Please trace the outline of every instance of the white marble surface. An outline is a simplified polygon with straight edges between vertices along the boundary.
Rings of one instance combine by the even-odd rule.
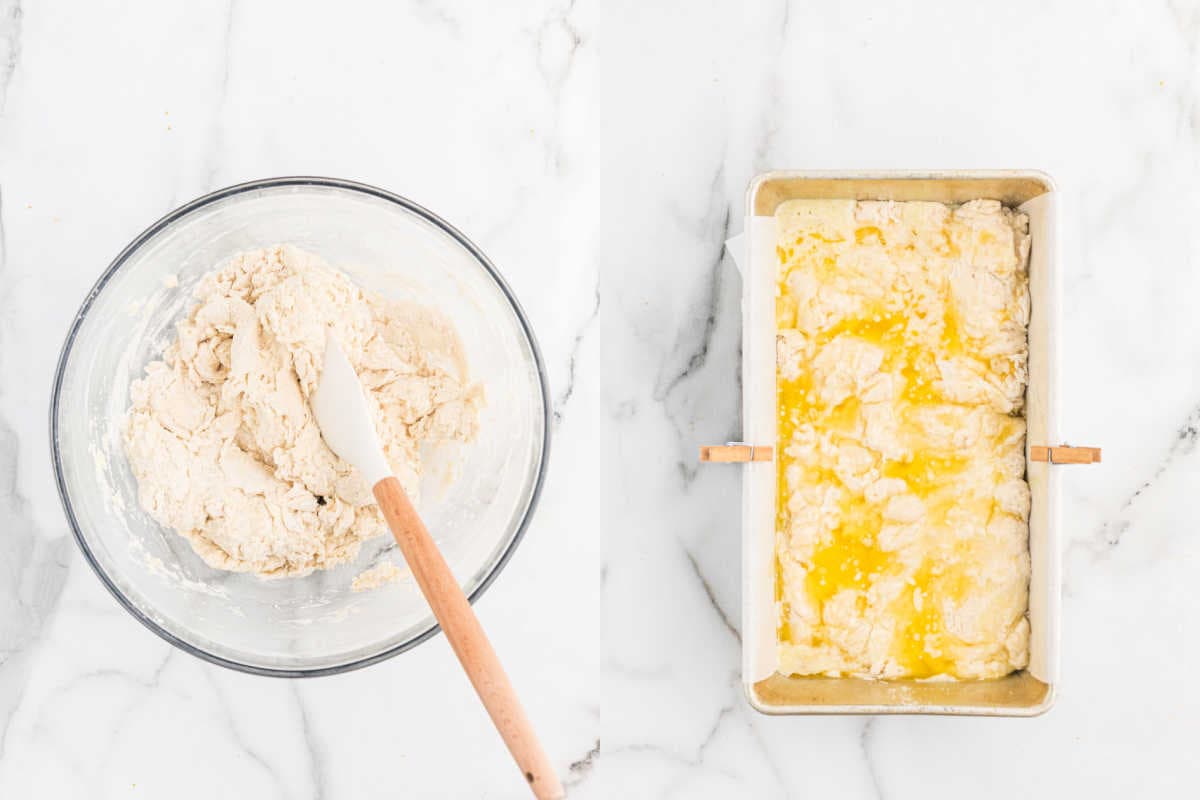
[[[578,121],[583,92],[575,89],[574,38],[560,10],[536,7],[513,15],[414,3],[379,14],[379,4],[329,4],[301,13],[289,3],[48,3],[2,14],[0,169],[4,254],[0,278],[0,798],[216,798],[521,797],[524,785],[441,636],[383,664],[340,677],[295,681],[254,678],[202,663],[148,633],[109,597],[70,539],[52,482],[47,445],[47,399],[54,360],[73,312],[104,266],[139,230],[175,206],[212,189],[254,177],[316,173],[363,180],[414,198],[460,226],[494,259],[524,303],[543,344],[557,413],[551,472],[535,522],[505,572],[477,606],[562,775],[582,781],[598,736],[598,644],[599,537],[595,515],[574,516],[591,505],[596,391],[578,364],[595,359],[595,338],[584,335],[596,308],[597,274],[579,244],[581,180]]]
[[[511,565],[478,606],[576,798],[1194,796],[1199,782],[1200,684],[1190,674],[1197,657],[1200,393],[1200,238],[1200,10],[1195,3],[920,3],[888,10],[869,3],[528,4],[504,10],[440,2],[373,4],[16,2],[0,1],[0,781],[0,797],[522,798],[524,790],[440,637],[392,661],[341,677],[295,682],[241,676],[173,651],[118,608],[76,552],[51,483],[45,413],[54,357],[75,307],[107,261],[146,223],[202,192],[248,178],[305,172],[361,179],[412,197],[457,223],[495,259],[530,312],[549,364],[557,418],[551,476],[536,520]],[[748,710],[739,687],[738,469],[695,467],[695,446],[737,436],[740,281],[720,243],[740,226],[744,189],[753,173],[769,168],[1039,167],[1053,174],[1063,191],[1063,434],[1105,448],[1105,464],[1065,475],[1066,576],[1063,679],[1058,705],[1043,719],[764,718]]]

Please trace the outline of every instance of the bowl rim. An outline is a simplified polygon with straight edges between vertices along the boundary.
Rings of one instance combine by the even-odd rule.
[[[366,195],[391,202],[442,231],[471,254],[503,294],[516,317],[530,349],[538,377],[542,403],[543,428],[541,452],[531,492],[517,527],[501,554],[467,599],[474,604],[497,578],[521,542],[532,519],[543,490],[550,452],[553,412],[544,359],[526,313],[513,292],[489,258],[467,236],[437,214],[402,196],[362,182],[318,176],[282,176],[242,182],[213,191],[178,207],[151,224],[122,249],[89,290],[72,321],[59,354],[53,380],[49,410],[50,451],[58,494],[74,539],[84,557],[108,592],[140,623],[168,643],[200,659],[239,672],[270,677],[299,678],[341,674],[385,661],[430,639],[441,630],[437,622],[407,640],[371,655],[341,664],[309,669],[266,667],[219,656],[180,638],[138,609],[105,572],[85,540],[67,490],[59,444],[59,424],[60,398],[66,366],[80,326],[96,298],[131,256],[165,228],[204,207],[235,196],[258,190],[312,186]]]

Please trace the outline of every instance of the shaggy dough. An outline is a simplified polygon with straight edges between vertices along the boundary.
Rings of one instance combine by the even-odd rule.
[[[936,203],[803,200],[784,203],[779,210],[777,326],[780,498],[776,551],[780,573],[780,670],[789,674],[863,675],[887,678],[987,678],[1001,676],[1028,663],[1029,624],[1027,618],[1029,489],[1024,479],[1024,393],[1027,380],[1028,220],[993,200],[979,200],[952,207]]]
[[[158,522],[179,532],[211,567],[269,577],[300,576],[355,559],[361,542],[387,532],[386,525],[363,478],[325,446],[307,400],[319,379],[327,329],[336,333],[366,390],[387,460],[410,495],[417,491],[420,468],[419,444],[426,440],[471,440],[476,433],[482,390],[468,381],[457,333],[441,316],[425,308],[365,292],[316,257],[291,246],[279,246],[236,255],[228,265],[203,277],[195,293],[198,302],[178,328],[178,337],[130,388],[131,404],[124,431],[126,451],[138,485],[140,503]]]

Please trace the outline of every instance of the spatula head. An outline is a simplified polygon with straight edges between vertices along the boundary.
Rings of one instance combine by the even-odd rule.
[[[371,486],[392,474],[384,456],[374,426],[373,418],[361,384],[352,366],[334,335],[327,333],[323,367],[317,388],[310,397],[310,404],[324,441],[335,454],[359,470]]]

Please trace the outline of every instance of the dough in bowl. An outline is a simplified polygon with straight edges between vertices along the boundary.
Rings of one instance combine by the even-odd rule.
[[[178,336],[130,387],[131,403],[124,429],[125,446],[143,507],[154,519],[185,537],[205,563],[220,569],[269,577],[298,576],[354,560],[362,542],[388,531],[369,488],[358,472],[327,449],[307,402],[318,383],[327,330],[337,335],[363,385],[388,462],[411,496],[419,486],[421,442],[439,440],[471,441],[477,430],[483,390],[470,382],[457,333],[445,318],[430,309],[366,292],[313,254],[285,245],[243,253],[199,281],[195,305],[177,328]]]

